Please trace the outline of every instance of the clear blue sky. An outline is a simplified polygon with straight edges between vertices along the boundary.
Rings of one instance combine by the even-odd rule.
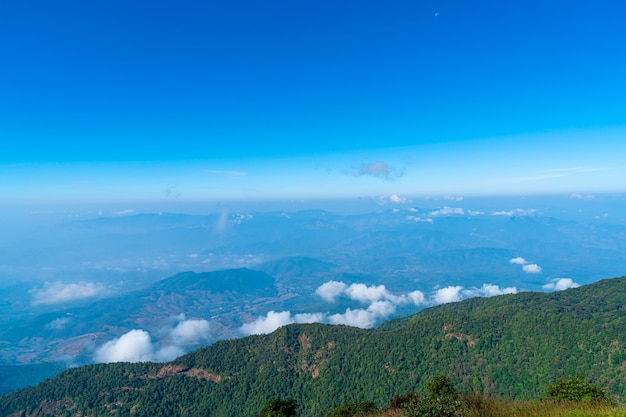
[[[23,1],[0,2],[0,203],[204,200],[385,196],[626,192],[626,3],[622,1],[470,1],[466,0],[346,1],[305,0],[263,1]]]

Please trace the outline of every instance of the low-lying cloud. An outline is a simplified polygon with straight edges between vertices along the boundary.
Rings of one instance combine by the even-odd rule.
[[[46,329],[55,330],[61,330],[65,328],[69,325],[72,320],[72,319],[68,317],[64,317],[62,318],[58,318],[48,323],[45,327]]]
[[[441,216],[460,215],[464,215],[466,211],[462,208],[456,208],[445,206],[444,207],[438,210],[432,211],[429,213],[430,216],[435,217]]]
[[[505,211],[497,211],[491,212],[491,215],[496,216],[506,216],[510,217],[515,216],[531,216],[536,214],[538,210],[534,209],[523,209],[517,208],[517,209]]]
[[[277,311],[269,311],[265,317],[261,317],[254,321],[241,326],[240,331],[243,335],[260,334],[267,334],[272,332],[280,327],[294,323],[305,323],[324,322],[324,315],[321,313],[310,313],[292,315],[290,311],[275,312]]]
[[[570,278],[554,278],[550,283],[543,285],[544,289],[552,291],[560,291],[565,290],[571,288],[576,288],[580,286],[579,284],[575,282]]]
[[[149,332],[141,329],[131,330],[119,337],[105,343],[96,350],[93,356],[94,360],[99,363],[126,362],[145,362],[150,361],[157,362],[170,361],[185,353],[187,347],[209,339],[210,323],[206,320],[195,319],[185,320],[184,315],[173,318],[179,321],[174,328],[165,329],[167,344],[160,345],[154,342]]]
[[[400,294],[395,294],[388,291],[384,285],[370,285],[359,283],[348,284],[338,281],[328,281],[317,288],[316,294],[329,303],[336,303],[340,298],[368,305],[361,308],[347,308],[343,313],[317,313],[292,315],[290,311],[271,311],[251,322],[243,325],[239,330],[242,335],[271,333],[279,327],[294,323],[309,323],[314,322],[346,325],[363,328],[370,328],[395,314],[398,307],[410,305],[421,306],[455,302],[470,297],[488,297],[497,295],[517,293],[517,288],[513,287],[504,288],[491,284],[485,284],[479,288],[474,287],[469,289],[459,286],[451,286],[435,290],[430,296],[419,290]]]
[[[328,281],[317,288],[315,293],[319,296],[325,300],[329,302],[335,302],[336,298],[342,295],[347,287],[345,283],[336,281]]]
[[[144,330],[131,330],[120,337],[105,343],[96,352],[94,359],[98,362],[102,363],[121,362],[144,362],[154,360],[154,350],[151,338],[148,332]]]
[[[209,338],[210,334],[210,325],[207,320],[191,319],[180,322],[171,332],[172,340],[177,344],[193,344]]]
[[[91,282],[68,283],[58,282],[47,283],[41,288],[33,288],[28,292],[32,297],[32,305],[45,305],[54,304],[72,301],[94,297],[106,289],[102,284]]]

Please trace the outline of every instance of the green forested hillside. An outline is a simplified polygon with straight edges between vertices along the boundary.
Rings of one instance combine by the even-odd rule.
[[[69,370],[35,387],[0,397],[0,416],[19,412],[61,415],[109,415],[116,409],[121,415],[146,416],[171,415],[254,416],[269,398],[290,396],[298,402],[301,416],[324,416],[333,406],[370,400],[382,406],[395,394],[418,390],[435,375],[447,375],[460,392],[480,391],[492,396],[520,399],[537,398],[545,394],[547,386],[565,374],[583,374],[620,402],[626,388],[626,281],[624,277],[556,293],[525,293],[488,298],[477,298],[427,309],[413,316],[389,322],[377,329],[368,330],[319,324],[285,326],[271,334],[219,342],[166,364],[120,364],[98,365]]]

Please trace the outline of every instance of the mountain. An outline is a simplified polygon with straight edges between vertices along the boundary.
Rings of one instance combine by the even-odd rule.
[[[390,321],[375,329],[361,329],[344,326],[316,324],[295,324],[282,327],[270,334],[220,341],[167,363],[119,363],[87,366],[68,370],[41,384],[0,397],[0,414],[14,416],[79,414],[88,415],[131,414],[135,416],[180,415],[198,416],[203,415],[234,416],[255,415],[269,398],[290,396],[298,401],[301,416],[323,416],[333,406],[371,400],[381,405],[395,394],[418,390],[435,375],[446,374],[460,392],[481,391],[489,395],[520,399],[536,398],[545,394],[546,387],[565,374],[583,374],[621,402],[626,388],[626,310],[625,306],[626,276],[554,293],[525,292],[488,298],[476,298],[426,309],[409,317]]]
[[[69,366],[91,363],[96,346],[101,345],[134,329],[144,329],[163,339],[168,339],[168,334],[176,325],[189,319],[211,318],[211,334],[203,334],[201,339],[192,341],[186,345],[176,345],[184,352],[222,338],[231,338],[244,319],[264,314],[268,308],[274,307],[281,298],[273,277],[261,271],[240,268],[201,273],[186,272],[158,281],[147,288],[81,305],[69,305],[62,309],[7,322],[0,330],[1,358],[5,361],[20,364],[15,369],[6,364],[1,370],[35,369],[38,364],[42,372],[25,372],[23,377],[0,384],[0,393],[38,382],[44,378],[53,375],[48,370],[53,368],[57,372]],[[31,368],[19,368],[24,365],[32,365]]]

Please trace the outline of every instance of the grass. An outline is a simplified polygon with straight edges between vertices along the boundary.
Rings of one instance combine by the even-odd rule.
[[[461,399],[467,411],[466,416],[469,417],[626,417],[626,410],[607,403],[587,402],[570,402],[543,400],[529,401],[521,402],[490,398],[479,395],[465,396]]]
[[[605,403],[581,402],[562,402],[546,400],[526,401],[515,401],[493,398],[480,395],[465,395],[460,398],[466,411],[465,417],[626,417],[626,409]],[[406,416],[400,409],[386,409],[370,415],[373,417],[402,417]]]

